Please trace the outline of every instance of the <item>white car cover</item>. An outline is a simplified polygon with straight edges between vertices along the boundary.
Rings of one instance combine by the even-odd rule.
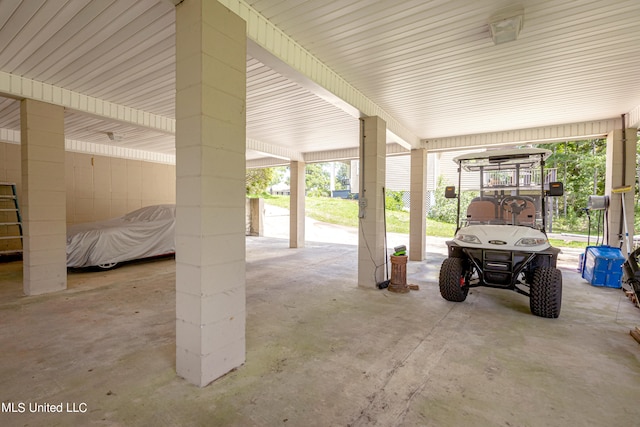
[[[175,253],[175,205],[157,205],[145,207],[118,218],[102,221],[72,225],[67,228],[67,267],[83,267],[105,265],[171,253]]]

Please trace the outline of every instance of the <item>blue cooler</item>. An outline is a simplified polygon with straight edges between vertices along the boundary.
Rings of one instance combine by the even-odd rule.
[[[591,246],[586,248],[582,273],[582,277],[588,281],[592,286],[600,286],[614,288],[621,288],[622,284],[622,266],[625,260],[620,249],[608,246]]]

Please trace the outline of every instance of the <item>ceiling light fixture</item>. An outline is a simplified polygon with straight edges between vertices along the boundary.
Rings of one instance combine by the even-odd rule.
[[[108,138],[112,141],[117,141],[115,142],[122,141],[123,139],[123,135],[121,134],[117,134],[113,132],[107,132],[107,134]]]
[[[500,12],[492,16],[489,21],[489,27],[492,39],[495,45],[515,41],[518,37],[524,23],[524,11],[521,7],[520,9],[511,9]]]

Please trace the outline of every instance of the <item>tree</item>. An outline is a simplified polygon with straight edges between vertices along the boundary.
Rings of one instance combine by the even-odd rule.
[[[349,181],[350,175],[349,168],[347,164],[342,162],[338,162],[336,166],[337,166],[336,171],[336,181],[335,186],[336,190],[345,190],[350,189]]]
[[[546,168],[557,168],[557,181],[562,181],[564,185],[565,196],[556,200],[561,210],[566,221],[575,226],[577,221],[582,219],[585,215],[584,209],[590,195],[604,195],[604,188],[606,161],[606,140],[602,139],[595,140],[572,141],[556,144],[543,144],[538,147],[551,150],[553,154],[546,160]]]
[[[284,176],[287,175],[288,177],[287,167],[285,166],[278,166],[280,167],[275,167],[271,168],[273,172],[273,175],[271,181],[269,182],[269,186],[272,186],[278,184],[282,182]]]
[[[306,171],[305,182],[307,194],[312,197],[329,196],[330,182],[330,174],[324,170],[321,164],[306,164]]]
[[[275,174],[273,168],[265,168],[261,169],[247,169],[245,174],[246,180],[246,193],[249,195],[260,195],[265,193],[267,188],[271,183]]]

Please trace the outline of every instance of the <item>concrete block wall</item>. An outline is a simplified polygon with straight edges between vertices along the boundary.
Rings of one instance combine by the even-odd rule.
[[[96,221],[113,218],[144,206],[165,203],[175,203],[175,166],[172,165],[70,152],[65,152],[66,216],[67,224]],[[21,197],[21,160],[20,145],[0,142],[0,182],[16,182],[20,201]]]
[[[175,203],[175,166],[127,159],[112,158],[81,153],[67,152],[66,164],[67,202],[67,220],[69,224],[102,220],[119,216],[144,206],[166,203]]]

